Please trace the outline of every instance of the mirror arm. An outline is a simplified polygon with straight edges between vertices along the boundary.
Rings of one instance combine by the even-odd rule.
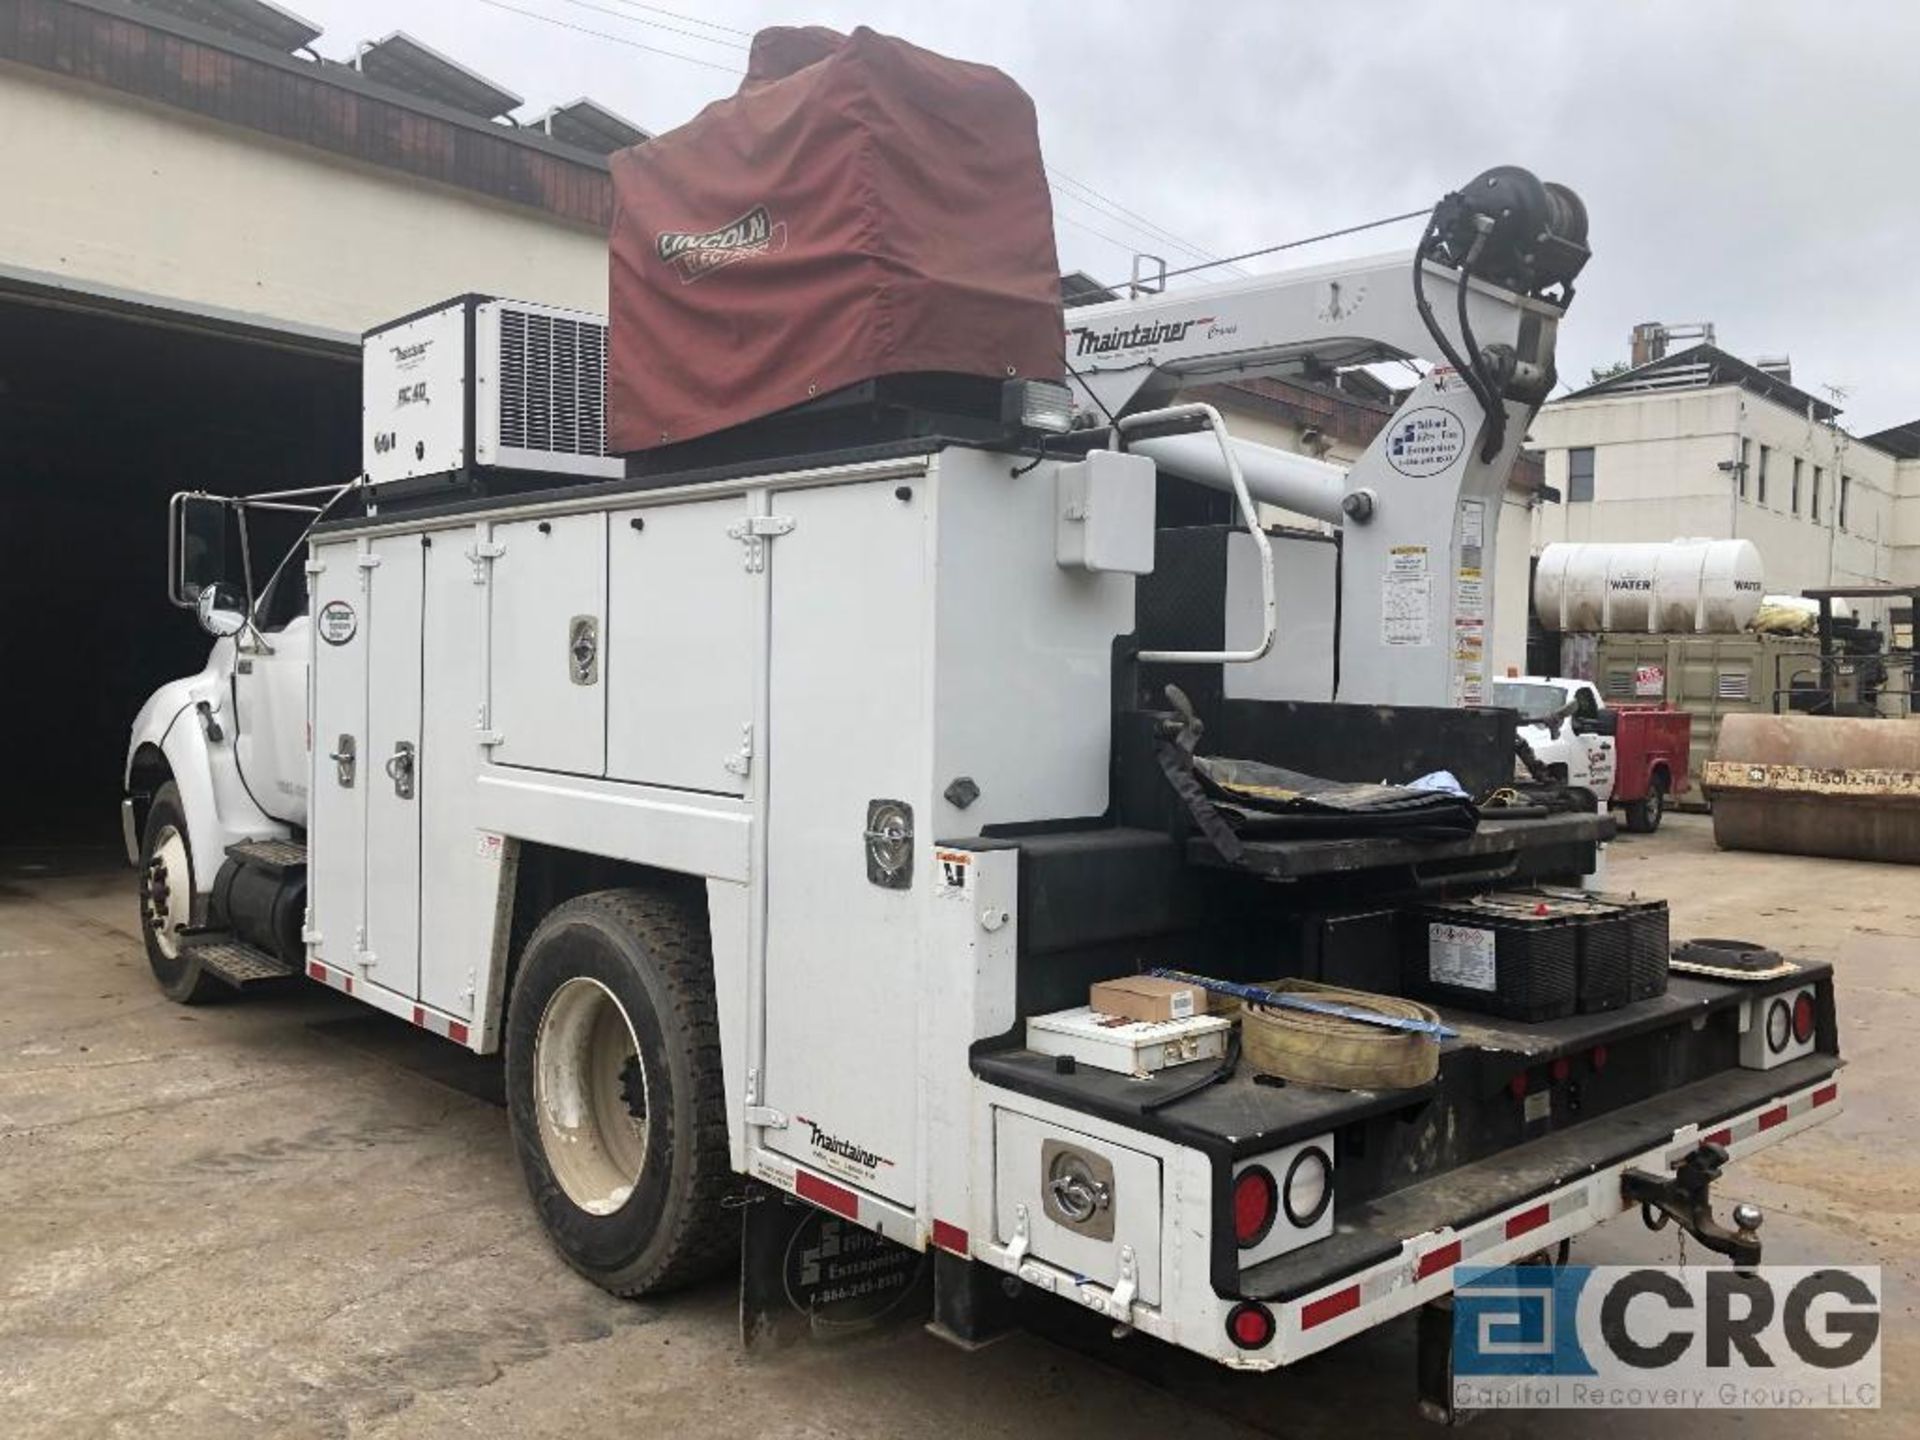
[[[269,655],[274,652],[255,622],[256,598],[250,541],[249,502],[244,498],[237,498],[232,502],[239,534],[245,596],[243,627],[236,637],[236,650]]]

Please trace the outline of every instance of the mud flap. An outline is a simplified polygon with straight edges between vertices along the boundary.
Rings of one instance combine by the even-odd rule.
[[[1445,1425],[1460,1425],[1470,1418],[1471,1412],[1455,1408],[1454,1364],[1454,1308],[1452,1295],[1445,1295],[1424,1304],[1417,1313],[1416,1370],[1419,1413],[1423,1419]]]
[[[743,1206],[740,1320],[743,1346],[750,1352],[775,1350],[802,1340],[829,1340],[903,1324],[921,1324],[932,1311],[932,1256],[914,1251],[764,1184],[752,1181]]]

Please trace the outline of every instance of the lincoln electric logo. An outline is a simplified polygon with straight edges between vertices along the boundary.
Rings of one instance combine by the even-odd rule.
[[[1105,330],[1096,330],[1091,327],[1077,327],[1069,330],[1068,334],[1076,338],[1076,356],[1104,355],[1120,351],[1182,342],[1193,327],[1213,324],[1214,317],[1209,316],[1180,321],[1120,326]]]
[[[788,229],[784,222],[773,222],[767,208],[761,204],[728,224],[703,232],[661,232],[655,239],[658,258],[680,271],[682,284],[691,284],[717,270],[743,260],[785,250]]]
[[[795,1116],[809,1128],[811,1144],[817,1149],[837,1156],[869,1170],[892,1166],[893,1162],[863,1148],[851,1141],[837,1137],[822,1129],[816,1122],[803,1116]]]

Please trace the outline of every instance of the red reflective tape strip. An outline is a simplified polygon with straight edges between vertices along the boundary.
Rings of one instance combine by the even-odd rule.
[[[342,975],[342,987],[346,993],[351,994],[353,991],[353,978],[349,975]]]
[[[1788,1107],[1783,1104],[1763,1112],[1758,1118],[1758,1127],[1761,1132],[1773,1128],[1787,1119],[1789,1115]]]
[[[1705,1137],[1705,1142],[1724,1147],[1732,1143],[1732,1133],[1731,1128],[1723,1128],[1713,1132]]]
[[[1355,1309],[1360,1305],[1361,1293],[1359,1285],[1353,1285],[1343,1290],[1308,1303],[1301,1309],[1301,1326],[1303,1330],[1310,1329]]]
[[[1831,1102],[1837,1098],[1838,1092],[1837,1083],[1830,1083],[1813,1092],[1811,1099],[1814,1106],[1820,1106]]]
[[[307,972],[310,978],[324,982],[326,978],[326,968],[318,962],[309,962]]]
[[[1505,1222],[1504,1231],[1506,1237],[1511,1239],[1544,1225],[1550,1219],[1550,1204],[1542,1203],[1511,1217]]]
[[[412,1011],[412,1023],[423,1028],[428,1026],[426,1013],[422,1007],[415,1005]]]
[[[801,1198],[849,1219],[858,1219],[858,1196],[851,1191],[830,1183],[805,1170],[798,1170],[796,1174],[795,1191]]]
[[[447,1038],[459,1044],[466,1044],[469,1037],[469,1030],[467,1026],[459,1022],[448,1022]]]
[[[936,1219],[932,1226],[932,1241],[938,1247],[963,1257],[969,1255],[969,1237],[967,1231],[951,1223]]]
[[[1462,1245],[1459,1239],[1423,1254],[1417,1262],[1415,1276],[1416,1280],[1425,1278],[1439,1271],[1456,1265],[1462,1257]]]

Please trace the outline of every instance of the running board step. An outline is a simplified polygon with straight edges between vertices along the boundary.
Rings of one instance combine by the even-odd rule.
[[[198,958],[205,970],[237,988],[243,988],[256,983],[293,977],[301,972],[279,958],[244,941],[229,937],[188,942],[183,948],[183,954]]]
[[[307,865],[307,847],[303,842],[287,839],[267,838],[240,841],[228,846],[226,853],[230,858],[241,863],[258,867],[276,876]]]

